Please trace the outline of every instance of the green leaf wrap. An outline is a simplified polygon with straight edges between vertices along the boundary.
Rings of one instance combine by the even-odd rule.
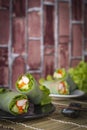
[[[26,107],[25,108],[24,113],[27,112],[29,105],[28,101],[27,96],[14,91],[7,90],[0,92],[0,109],[15,115],[21,114],[18,112],[16,112],[12,110],[12,109],[18,100],[25,99],[27,99]],[[0,90],[1,90],[1,89],[0,88]]]
[[[23,89],[23,90],[18,87],[18,85],[19,79],[20,81],[23,75],[21,75],[18,79],[16,83],[16,87],[17,91],[18,91],[23,94],[27,95],[29,99],[30,99],[32,103],[37,104],[41,104],[42,100],[42,99],[44,95],[43,91],[40,89],[38,84],[33,76],[29,73],[25,74],[25,77],[26,75],[28,79],[29,79],[28,87],[27,91],[26,89]],[[45,103],[46,103],[46,102],[45,101]]]
[[[53,74],[53,78],[58,80],[63,79],[67,76],[67,73],[65,69],[63,68],[59,68],[55,70]],[[57,75],[59,75],[60,73],[61,77]]]
[[[45,86],[49,89],[51,94],[62,94],[61,91],[58,90],[59,84],[62,82],[64,82],[66,91],[65,94],[69,94],[74,91],[77,87],[73,80],[69,74],[67,74],[65,78],[58,80],[60,79],[56,80],[58,79],[50,81],[44,80],[40,81],[41,84]]]

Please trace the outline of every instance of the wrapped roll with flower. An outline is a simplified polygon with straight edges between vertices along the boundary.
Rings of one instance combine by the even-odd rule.
[[[1,89],[0,87],[0,109],[4,111],[8,112],[14,115],[19,115],[20,114],[27,113],[29,105],[29,102],[27,96],[14,91],[7,89],[2,87]]]
[[[28,73],[21,75],[16,82],[16,87],[17,91],[18,91],[23,94],[27,95],[29,99],[30,99],[33,104],[39,104],[43,105],[47,104],[51,102],[51,100],[49,96],[49,92],[50,93],[48,89],[44,86],[43,85],[39,86],[39,85],[33,76],[34,75],[29,74],[31,73]]]

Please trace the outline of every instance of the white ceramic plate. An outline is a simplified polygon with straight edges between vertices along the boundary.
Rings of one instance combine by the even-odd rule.
[[[52,97],[65,98],[74,98],[83,96],[85,93],[83,91],[79,90],[77,90],[73,91],[70,95],[64,95],[54,94],[50,94],[51,98]]]

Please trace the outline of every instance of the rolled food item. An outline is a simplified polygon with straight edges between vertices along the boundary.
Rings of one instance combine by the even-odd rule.
[[[56,80],[58,79],[50,81],[44,80],[40,81],[40,85],[41,84],[45,86],[49,89],[51,94],[57,94],[68,95],[72,93],[70,92],[73,92],[77,87],[73,80],[72,79],[68,73],[65,77],[65,78],[58,80],[60,79]]]
[[[27,96],[19,93],[15,91],[9,90],[11,89],[3,88],[4,87],[0,88],[0,109],[4,111],[8,112],[14,115],[19,115],[20,114],[27,113],[29,105],[29,102]]]
[[[59,81],[55,80],[57,81],[44,81],[43,84],[45,86],[49,89],[51,94],[65,94],[63,95],[69,94],[69,86],[66,81]]]
[[[44,105],[50,103],[50,100],[49,93],[46,92],[49,91],[48,89],[43,86],[40,87],[37,82],[33,76],[34,75],[29,74],[31,73],[27,73],[22,75],[21,75],[16,82],[16,87],[17,91],[28,96],[32,103],[37,104],[35,105],[39,104]],[[47,101],[45,98],[46,95]]]
[[[63,68],[59,68],[55,70],[53,74],[53,78],[56,79],[60,79],[58,80],[63,79],[66,77],[66,70]]]

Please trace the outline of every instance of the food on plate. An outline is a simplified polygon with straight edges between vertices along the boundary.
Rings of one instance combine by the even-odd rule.
[[[39,104],[43,105],[47,104],[51,102],[51,100],[49,96],[49,92],[50,93],[48,89],[44,86],[43,85],[39,85],[35,79],[34,76],[29,73],[27,73],[22,75],[21,75],[16,82],[16,87],[17,91],[28,96],[28,97],[31,101],[31,102],[35,104]]]
[[[67,74],[65,78],[60,80],[55,79],[57,80],[53,80],[49,81],[42,78],[39,80],[39,83],[45,86],[49,89],[51,94],[60,94],[67,95],[74,91],[77,87],[75,83],[73,81],[69,74]]]
[[[56,69],[53,74],[53,78],[56,79],[61,79],[65,78],[66,74],[66,70],[63,68],[58,68],[60,69]]]
[[[4,87],[0,88],[0,109],[4,111],[8,112],[14,115],[19,115],[20,114],[27,113],[29,105],[29,102],[27,96],[19,93],[15,91],[13,91],[9,89],[3,88]]]
[[[51,94],[69,94],[69,86],[66,81],[44,81],[42,84],[47,87],[50,91]]]

